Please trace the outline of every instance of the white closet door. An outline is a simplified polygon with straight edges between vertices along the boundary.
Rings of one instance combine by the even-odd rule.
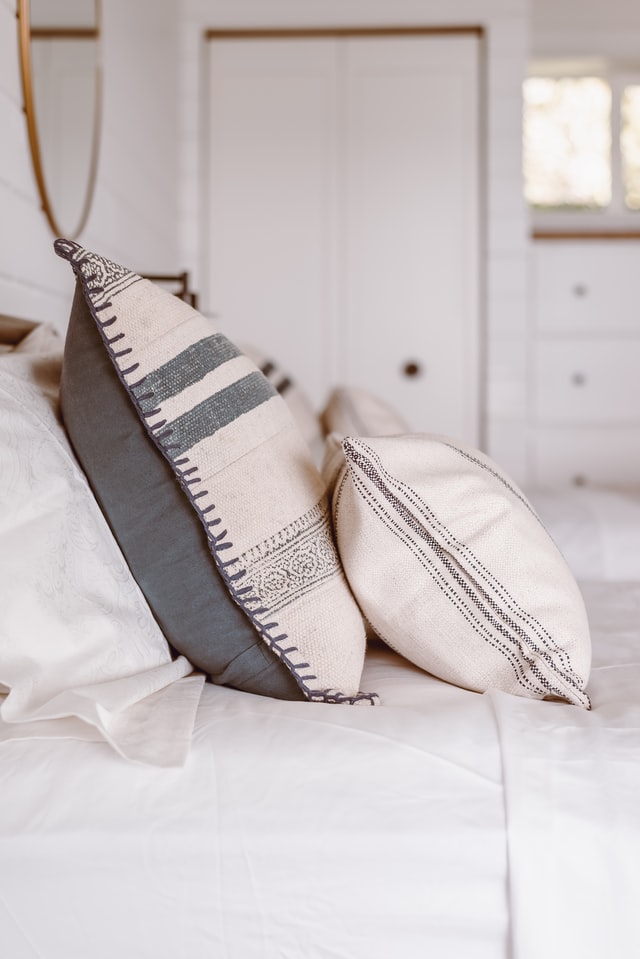
[[[209,288],[204,299],[232,338],[252,342],[289,368],[319,406],[334,382],[366,385],[401,411],[414,429],[447,433],[474,442],[478,440],[479,295],[478,220],[478,39],[473,35],[416,37],[210,40],[207,243]],[[411,378],[402,372],[407,363],[415,363],[421,371]]]
[[[475,35],[371,40],[350,39],[344,52],[347,87],[344,123],[347,163],[345,196],[346,228],[344,351],[340,377],[363,386],[370,384],[402,412],[412,428],[443,433],[477,444],[479,425],[479,358],[478,87],[478,42]],[[416,375],[406,376],[406,364],[419,367]]]
[[[296,40],[217,40],[209,43],[208,230],[207,304],[230,338],[259,348],[300,381],[317,406],[322,402],[331,378],[331,344],[327,333],[335,306],[336,255],[335,251],[336,69],[336,45],[330,41]]]

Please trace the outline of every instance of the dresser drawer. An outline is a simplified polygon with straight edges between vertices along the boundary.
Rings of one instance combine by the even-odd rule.
[[[534,431],[533,438],[531,470],[533,485],[544,488],[575,485],[590,485],[640,488],[640,428],[575,428],[547,428]]]
[[[603,242],[593,241],[569,242],[565,241],[535,242],[533,247],[532,286],[534,293],[534,321],[536,329],[541,332],[571,332],[576,334],[598,332],[640,332],[640,240],[612,240]]]
[[[561,424],[640,424],[640,339],[620,339],[612,341],[601,339],[545,339],[538,341],[535,350],[534,394],[534,418],[537,423]]]

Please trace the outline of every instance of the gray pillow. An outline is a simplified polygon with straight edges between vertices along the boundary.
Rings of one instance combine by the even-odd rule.
[[[212,558],[204,528],[178,483],[169,464],[149,439],[108,355],[79,284],[73,301],[65,347],[61,387],[61,404],[65,427],[98,501],[118,543],[168,642],[216,683],[282,699],[305,700],[305,696],[291,672],[259,636],[246,614],[232,599]]]
[[[132,271],[69,240],[59,239],[53,244],[57,253],[71,264],[104,348],[149,441],[170,465],[175,482],[206,533],[210,554],[232,600],[243,610],[259,637],[292,674],[307,700],[336,703],[374,703],[376,696],[360,690],[366,642],[362,615],[348,587],[332,535],[326,487],[288,405],[251,360],[207,318],[176,297]],[[99,405],[93,422],[98,430],[111,411]],[[156,513],[157,524],[167,522],[166,510]],[[146,482],[136,470],[132,482]],[[146,501],[155,492],[144,489]]]

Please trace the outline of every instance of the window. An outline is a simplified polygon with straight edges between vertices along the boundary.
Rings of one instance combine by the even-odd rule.
[[[629,85],[624,89],[621,102],[621,144],[625,206],[632,210],[640,210],[640,85]]]
[[[611,90],[605,81],[596,77],[558,79],[535,77],[525,81],[525,128],[524,153],[525,196],[533,207],[547,208],[596,209],[606,207],[611,201]]]
[[[547,65],[546,71],[537,71],[525,81],[523,89],[523,156],[524,196],[533,210],[622,215],[627,218],[640,210],[640,69],[636,83],[609,70],[570,75],[558,75]]]

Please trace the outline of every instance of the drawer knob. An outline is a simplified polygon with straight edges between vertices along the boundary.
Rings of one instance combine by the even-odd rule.
[[[402,368],[402,371],[405,377],[410,378],[415,378],[423,374],[423,370],[421,364],[414,360],[410,360],[405,362]]]
[[[573,292],[575,296],[579,298],[584,297],[588,294],[589,290],[587,285],[583,283],[576,283],[573,287]]]
[[[587,480],[585,476],[579,474],[574,476],[572,480],[574,486],[578,487],[582,487],[587,484]]]
[[[575,372],[571,377],[571,381],[575,386],[579,387],[585,385],[587,381],[587,378],[585,374],[580,372]]]

